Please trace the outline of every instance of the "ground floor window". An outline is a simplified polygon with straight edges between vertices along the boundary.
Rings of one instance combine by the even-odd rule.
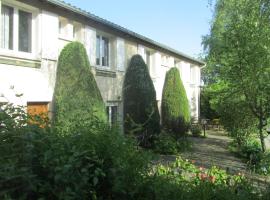
[[[106,109],[107,113],[108,121],[110,125],[116,125],[117,123],[117,119],[118,107],[116,106],[107,106]]]

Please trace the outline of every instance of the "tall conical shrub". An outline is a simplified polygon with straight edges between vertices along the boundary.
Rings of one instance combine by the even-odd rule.
[[[190,120],[190,115],[189,104],[184,86],[180,77],[180,73],[176,67],[174,67],[167,72],[163,89],[162,100],[161,110],[162,116],[162,126],[166,129],[170,130],[177,136],[184,135],[187,131],[189,126]]]
[[[93,120],[105,121],[106,119],[105,106],[93,75],[91,72],[90,66],[87,54],[83,44],[76,42],[72,42],[64,47],[59,57],[58,62],[56,82],[54,97],[55,105],[55,126],[61,126],[61,130],[66,133],[73,131],[78,127],[85,125]]]
[[[151,144],[152,139],[155,134],[159,134],[160,130],[160,118],[156,100],[156,92],[147,67],[143,59],[140,55],[134,55],[131,59],[129,66],[126,72],[123,89],[124,107],[124,125],[125,133],[132,133],[136,135],[140,138],[140,144],[143,146],[147,146]]]

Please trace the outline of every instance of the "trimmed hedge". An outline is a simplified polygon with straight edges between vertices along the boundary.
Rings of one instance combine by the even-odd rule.
[[[167,129],[172,131],[176,136],[179,136],[185,134],[188,130],[188,129],[190,122],[190,115],[189,104],[184,86],[181,80],[179,70],[175,67],[173,68],[172,68],[167,72],[163,89],[162,100],[161,112],[162,114],[162,123],[163,127]]]
[[[160,117],[157,105],[156,98],[156,92],[147,67],[143,59],[140,55],[134,55],[131,60],[125,76],[123,93],[124,103],[124,123],[125,133],[131,133],[136,135],[139,137],[140,145],[145,146],[149,146],[152,142],[153,136],[160,133]]]
[[[91,72],[90,66],[87,54],[83,44],[76,42],[72,42],[64,47],[59,57],[58,63],[57,74],[54,98],[55,102],[55,126],[61,125],[63,132],[70,132],[79,127],[80,123],[86,123],[93,120],[97,120],[105,122],[106,118],[105,106],[93,75]]]

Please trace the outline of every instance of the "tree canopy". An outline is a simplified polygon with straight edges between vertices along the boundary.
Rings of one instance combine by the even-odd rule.
[[[203,42],[205,46],[206,53],[207,69],[209,79],[210,87],[216,93],[213,97],[212,101],[217,107],[226,105],[233,99],[243,103],[234,103],[230,104],[234,110],[246,110],[258,124],[261,143],[263,151],[265,150],[263,139],[263,127],[266,125],[265,120],[269,118],[270,102],[270,39],[269,35],[270,31],[270,2],[267,0],[217,0],[214,16],[211,28],[211,33],[205,37]],[[231,112],[232,120],[236,120],[233,112]],[[241,118],[245,118],[245,114]]]

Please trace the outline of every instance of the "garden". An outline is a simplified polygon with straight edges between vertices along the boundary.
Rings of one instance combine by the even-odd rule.
[[[1,104],[0,121],[0,199],[6,200],[19,199],[52,199],[135,200],[196,199],[208,200],[212,199],[229,200],[268,200],[270,193],[270,187],[261,188],[254,186],[243,173],[230,174],[216,166],[206,168],[195,165],[196,160],[188,160],[177,155],[175,161],[167,163],[155,162],[157,155],[164,154],[175,155],[183,151],[191,151],[191,144],[187,139],[187,133],[191,132],[193,136],[201,137],[200,125],[194,124],[191,118],[187,96],[177,68],[173,67],[167,72],[162,95],[161,114],[159,113],[154,86],[143,58],[139,55],[133,55],[127,68],[123,86],[124,134],[121,134],[121,127],[108,125],[105,106],[91,69],[86,51],[82,43],[72,42],[63,49],[58,59],[57,76],[54,97],[54,116],[49,120],[43,116],[30,116],[25,112],[25,108],[7,103]],[[233,140],[229,149],[248,163],[255,173],[270,175],[270,158],[264,142],[270,110],[270,57],[270,46],[269,31],[270,3],[265,0],[217,0],[211,32],[203,41],[207,54],[205,58],[207,65],[204,70],[204,87],[202,93],[202,113],[205,118],[219,118],[225,130]]]

